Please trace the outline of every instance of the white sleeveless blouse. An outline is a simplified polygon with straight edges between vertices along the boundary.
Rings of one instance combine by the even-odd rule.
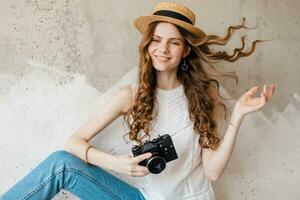
[[[157,103],[154,108],[158,109],[157,117],[153,124],[153,128],[150,133],[150,139],[156,138],[158,135],[169,134],[173,141],[178,157],[178,159],[168,162],[165,169],[159,174],[150,174],[144,177],[138,177],[135,185],[141,192],[147,200],[214,200],[214,193],[209,179],[205,176],[201,162],[201,148],[198,143],[199,135],[195,133],[192,122],[190,121],[189,117],[187,100],[184,93],[183,85],[180,85],[175,88],[170,90],[164,90],[157,88]],[[137,88],[137,84],[133,85],[132,84],[133,94],[135,94]],[[145,134],[142,131],[138,134]]]

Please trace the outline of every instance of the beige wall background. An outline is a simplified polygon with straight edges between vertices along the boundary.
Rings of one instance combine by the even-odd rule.
[[[138,45],[141,37],[131,23],[137,16],[150,14],[153,7],[159,1],[131,0],[116,1],[90,0],[83,1],[77,0],[0,0],[0,7],[0,136],[0,195],[27,173],[52,151],[62,148],[65,141],[79,126],[95,112],[99,110],[103,104],[116,89],[135,80],[138,61]],[[222,91],[235,99],[252,86],[275,83],[277,90],[271,103],[261,111],[246,117],[240,131],[235,149],[229,164],[222,178],[214,184],[217,200],[255,200],[266,199],[279,200],[284,199],[295,200],[299,198],[300,192],[297,185],[300,181],[300,137],[300,89],[299,48],[300,32],[300,2],[296,0],[233,0],[229,1],[215,0],[188,0],[184,1],[175,1],[190,7],[197,15],[197,25],[209,34],[225,35],[227,26],[240,24],[243,16],[247,18],[247,25],[252,26],[259,25],[256,29],[236,33],[230,43],[224,48],[229,52],[240,45],[240,36],[248,34],[248,44],[256,38],[272,40],[257,46],[257,51],[250,57],[242,59],[235,63],[218,63],[219,70],[236,71],[240,80],[239,85],[235,85],[233,80],[221,80]],[[118,153],[125,150],[120,148],[121,119],[118,119],[93,141],[100,147],[112,153]],[[59,199],[77,199],[71,194],[62,191],[54,198]],[[234,105],[234,100],[228,103],[229,109]]]

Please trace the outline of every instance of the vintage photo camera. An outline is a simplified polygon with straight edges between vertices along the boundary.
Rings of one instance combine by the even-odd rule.
[[[176,159],[178,158],[176,151],[171,138],[168,134],[165,134],[161,136],[160,135],[156,138],[155,138],[151,141],[147,141],[142,145],[134,145],[132,148],[132,152],[134,156],[135,157],[142,154],[149,152],[153,153],[152,154],[152,157],[139,162],[139,165],[146,166],[151,173],[156,174],[157,174],[164,170],[166,166],[166,163]]]

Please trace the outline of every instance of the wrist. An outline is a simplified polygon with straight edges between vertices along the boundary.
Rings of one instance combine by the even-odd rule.
[[[243,119],[245,115],[244,113],[240,111],[240,110],[236,105],[233,109],[232,113],[232,117],[234,117],[238,119]]]
[[[102,151],[97,150],[93,148],[90,150],[92,151],[94,150],[96,160],[95,158],[95,164],[102,168],[109,169],[107,170],[112,170],[112,169],[114,165],[114,161],[116,156]]]
[[[244,118],[244,115],[243,114],[239,112],[234,110],[231,116],[230,124],[233,126],[237,128],[239,128],[239,127],[242,122]]]
[[[117,164],[116,162],[117,160],[117,156],[112,154],[106,153],[105,154],[105,158],[103,160],[103,164],[108,170],[115,171],[114,168]]]

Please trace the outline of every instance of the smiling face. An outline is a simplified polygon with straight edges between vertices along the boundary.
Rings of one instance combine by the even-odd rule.
[[[160,22],[156,27],[153,36],[152,40],[148,47],[148,53],[150,54],[152,61],[152,66],[158,71],[164,72],[169,71],[169,72],[174,71],[176,72],[179,64],[182,58],[187,56],[189,52],[189,48],[186,48],[183,36],[180,33],[176,26],[170,23]]]

